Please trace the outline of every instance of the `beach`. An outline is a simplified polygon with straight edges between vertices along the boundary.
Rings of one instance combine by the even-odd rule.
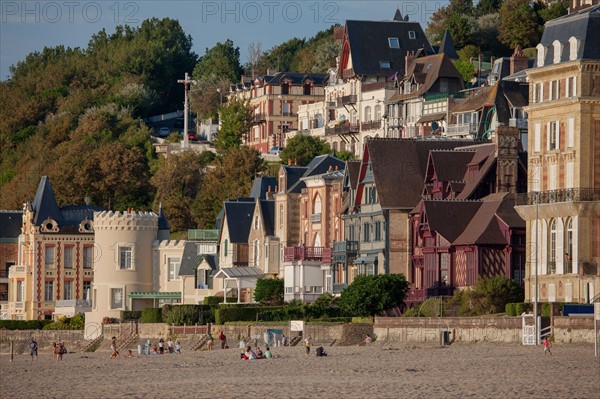
[[[544,355],[542,347],[524,346],[516,344],[454,344],[450,346],[388,344],[376,342],[370,346],[326,347],[328,357],[315,357],[313,348],[310,357],[305,357],[303,347],[272,348],[274,359],[240,360],[240,349],[186,352],[184,346],[182,355],[173,354],[125,357],[123,352],[118,359],[110,361],[110,352],[68,353],[61,362],[56,362],[50,353],[44,352],[32,363],[29,355],[17,355],[12,363],[8,355],[0,355],[0,397],[4,399],[15,398],[277,398],[568,398],[598,398],[600,394],[600,358],[594,356],[593,345],[556,345],[552,348],[553,356]]]

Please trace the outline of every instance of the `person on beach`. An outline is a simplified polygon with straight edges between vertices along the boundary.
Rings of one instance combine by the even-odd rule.
[[[259,346],[258,348],[257,346],[256,351],[256,358],[259,359],[263,359],[264,356],[262,351]]]
[[[165,348],[164,339],[161,338],[159,341],[158,348],[159,346],[159,354],[161,354],[161,355],[165,353]]]
[[[312,338],[310,334],[304,341],[305,351],[305,357],[308,357],[310,354],[310,348],[312,345]]]
[[[158,354],[158,348],[156,344],[153,345],[155,346],[153,346],[151,354],[156,355]]]
[[[65,347],[63,342],[59,342],[58,347],[58,360],[61,361],[62,361],[63,357],[64,354],[68,352],[67,351]]]
[[[167,343],[168,351],[171,355],[172,354],[174,353],[174,344],[172,340],[172,338],[169,338]]]
[[[206,343],[207,345],[207,350],[212,351],[213,349],[213,345],[214,341],[212,335],[210,334],[208,334],[208,338]]]
[[[175,346],[175,353],[177,354],[181,354],[181,345],[179,341],[178,340]]]
[[[267,346],[265,351],[264,356],[265,359],[269,359],[272,358],[272,354],[270,350],[270,348],[271,347]]]
[[[223,331],[221,331],[219,337],[220,343],[221,345],[221,349],[225,349],[226,347],[226,337]]]
[[[111,360],[115,359],[118,357],[119,353],[117,349],[117,341],[115,336],[114,335],[111,339]]]
[[[372,343],[372,336],[371,338],[370,334],[366,334],[365,336],[365,340],[364,341],[365,345],[368,345]]]
[[[257,359],[257,356],[255,352],[253,351],[252,350],[251,346],[247,346],[245,355],[246,357],[246,359],[250,360]]]
[[[287,337],[282,333],[281,339],[280,343],[281,341],[281,346],[286,346],[287,342]]]
[[[52,346],[53,348],[53,356],[56,361],[58,360],[59,352],[59,348],[56,342],[53,342]]]
[[[29,345],[30,354],[31,358],[31,362],[33,362],[34,358],[34,356],[37,361],[38,351],[38,345],[36,341],[32,338]]]
[[[126,357],[127,358],[131,358],[133,357],[133,353],[131,349],[129,349],[127,354]]]
[[[549,340],[548,341],[548,337],[544,337],[543,343],[544,351],[544,355],[548,354],[552,355],[551,350],[551,344]]]

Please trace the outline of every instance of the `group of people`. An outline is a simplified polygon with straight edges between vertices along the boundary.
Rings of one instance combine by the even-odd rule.
[[[304,339],[305,353],[305,357],[309,357],[311,348],[313,345],[313,340],[311,335],[308,335],[308,337]],[[327,352],[325,350],[322,345],[318,345],[316,349],[315,350],[316,357],[327,356]]]
[[[163,338],[161,338],[158,343],[158,345],[155,343],[152,349],[151,354],[161,354],[168,353],[173,354],[173,353],[177,354],[181,354],[181,345],[178,340],[175,344],[172,339],[173,338],[168,338],[165,347],[165,342]]]
[[[260,348],[261,347],[256,347],[256,351],[253,351],[251,346],[247,346],[245,352],[242,352],[240,357],[244,360],[265,359],[269,359],[273,356],[268,345],[266,348],[264,354]]]
[[[63,359],[63,355],[67,353],[68,352],[63,342],[54,342],[52,343],[53,351],[53,357],[54,357],[56,361],[60,361]]]

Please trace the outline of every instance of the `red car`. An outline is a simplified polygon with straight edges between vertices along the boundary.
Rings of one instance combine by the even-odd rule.
[[[188,141],[198,141],[199,139],[199,137],[194,133],[188,133]]]

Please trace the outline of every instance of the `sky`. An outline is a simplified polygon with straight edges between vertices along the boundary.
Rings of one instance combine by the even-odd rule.
[[[346,19],[371,20],[391,20],[398,7],[404,16],[408,14],[410,19],[421,22],[424,28],[432,13],[448,2],[431,0],[421,1],[336,1],[318,0],[278,1],[274,0],[256,1],[220,1],[182,0],[166,1],[151,0],[133,1],[102,0],[88,1],[67,0],[47,1],[12,1],[0,0],[0,81],[10,77],[9,67],[24,59],[28,53],[59,45],[85,48],[93,34],[104,28],[110,33],[118,25],[138,26],[143,20],[154,17],[161,18],[167,17],[179,20],[185,32],[193,38],[193,50],[200,55],[217,43],[230,39],[240,48],[242,65],[247,62],[247,51],[249,43],[260,42],[264,51],[293,37],[308,38],[336,23],[343,25]]]

